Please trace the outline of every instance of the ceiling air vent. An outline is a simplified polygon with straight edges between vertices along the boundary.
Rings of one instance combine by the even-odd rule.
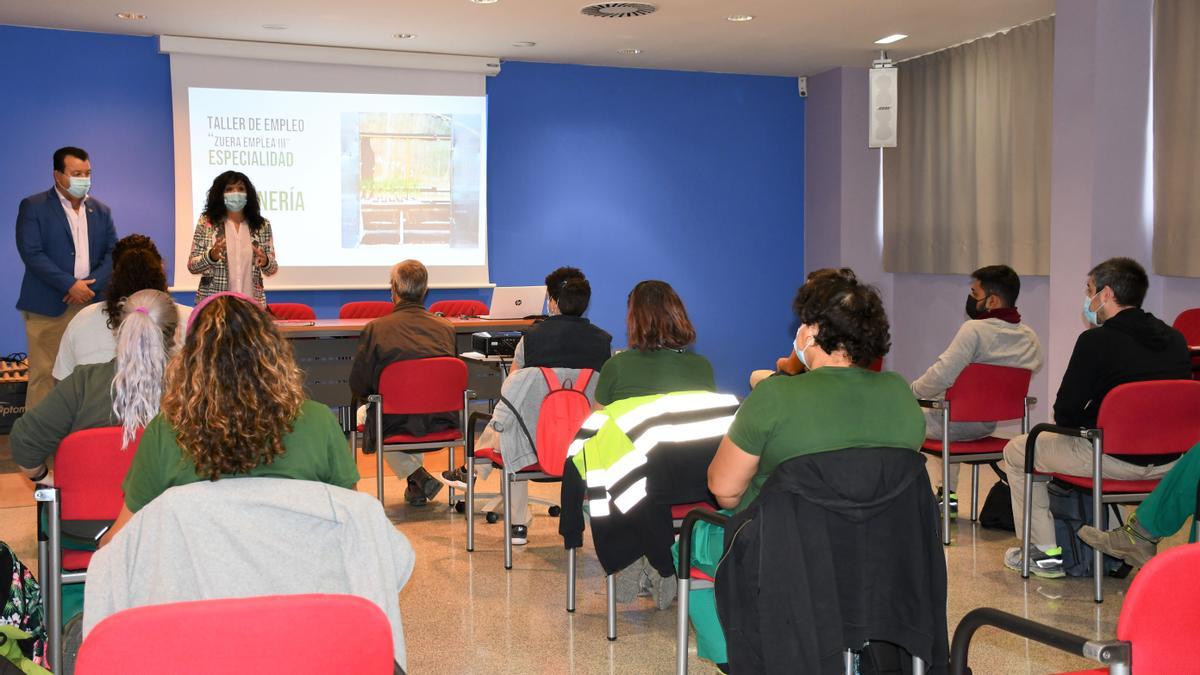
[[[655,12],[658,8],[651,4],[631,2],[609,2],[584,6],[580,12],[584,15],[603,18],[622,18],[644,16]]]

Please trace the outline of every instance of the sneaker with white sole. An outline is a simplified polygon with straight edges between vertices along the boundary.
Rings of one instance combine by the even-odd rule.
[[[1030,552],[1029,571],[1036,576],[1049,579],[1066,577],[1063,568],[1062,551],[1061,547],[1055,547],[1044,552],[1031,545]],[[1012,570],[1020,572],[1022,568],[1021,547],[1007,549],[1004,559],[1005,566]]]
[[[511,528],[511,541],[513,545],[522,546],[527,544],[528,536],[528,527],[525,525],[513,525]]]

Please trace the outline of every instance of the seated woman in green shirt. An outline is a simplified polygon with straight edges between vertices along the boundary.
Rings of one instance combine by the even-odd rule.
[[[596,401],[602,405],[633,397],[684,391],[716,391],[712,366],[705,357],[684,350],[696,340],[696,333],[681,299],[668,283],[656,280],[638,282],[628,296],[627,327],[628,349],[607,360],[602,367],[596,389]]]
[[[867,366],[886,354],[890,346],[889,324],[877,290],[859,282],[849,269],[834,275],[813,275],[799,290],[792,306],[800,322],[793,348],[808,372],[792,377],[775,377],[762,381],[743,403],[709,467],[707,484],[721,507],[738,512],[749,507],[776,466],[798,456],[850,448],[889,447],[919,449],[924,441],[924,417],[906,381],[897,373],[868,371]],[[726,662],[724,641],[710,596],[693,603],[690,612],[703,656],[720,664]],[[693,565],[712,575],[723,552],[723,531],[701,522],[696,527]]]
[[[312,480],[354,490],[359,475],[338,422],[327,407],[304,398],[302,373],[296,364],[290,343],[282,337],[270,316],[247,296],[231,293],[213,294],[193,310],[183,348],[168,368],[161,413],[147,425],[123,487],[126,501],[117,521],[101,542],[106,543],[137,511],[171,487],[200,481],[243,476],[255,476]]]
[[[116,356],[106,363],[81,365],[55,386],[50,395],[16,421],[10,435],[13,458],[28,478],[36,483],[52,484],[53,478],[46,463],[69,434],[80,430],[119,425],[124,428],[124,443],[128,444],[158,412],[163,389],[163,374],[169,358],[174,351],[178,313],[171,297],[162,291],[146,289],[134,293],[121,301],[116,336]]]

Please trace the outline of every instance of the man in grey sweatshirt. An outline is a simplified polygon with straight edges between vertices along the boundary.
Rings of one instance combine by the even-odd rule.
[[[1006,265],[992,265],[975,270],[971,275],[970,292],[966,301],[966,312],[969,318],[960,328],[951,343],[926,372],[910,385],[915,396],[923,399],[940,398],[969,364],[976,363],[1021,368],[1035,371],[1041,367],[1043,359],[1040,342],[1035,332],[1022,322],[1015,305],[1020,291],[1020,279],[1014,270]],[[996,423],[952,422],[949,435],[951,441],[973,440],[991,435],[995,431]],[[942,435],[941,411],[926,410],[926,438],[940,439]],[[951,467],[949,484],[944,491],[950,494],[951,513],[955,510],[958,467]],[[936,467],[940,458],[931,458]],[[939,466],[935,473],[939,477],[942,473]]]

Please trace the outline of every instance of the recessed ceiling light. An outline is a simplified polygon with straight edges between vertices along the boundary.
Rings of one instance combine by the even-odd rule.
[[[138,13],[132,12],[120,12],[116,14],[117,18],[124,20],[142,20],[147,18],[146,15]]]
[[[288,25],[282,24],[263,24],[261,27],[268,30],[286,30],[288,27]]]
[[[498,2],[498,0],[469,0],[475,4],[494,4]]]
[[[411,33],[395,33],[392,37],[399,39],[412,39],[417,37],[417,34]]]
[[[617,50],[617,53],[624,55],[635,55],[640,54],[642,50],[638,48],[624,48]]]
[[[893,34],[875,41],[875,44],[890,44],[904,39],[909,36],[905,34]]]
[[[748,22],[756,18],[752,15],[744,14],[735,14],[727,17],[727,20],[733,22]]]
[[[530,41],[519,41],[517,42],[513,42],[512,45],[514,47],[523,48],[527,48],[536,46],[536,42]]]

